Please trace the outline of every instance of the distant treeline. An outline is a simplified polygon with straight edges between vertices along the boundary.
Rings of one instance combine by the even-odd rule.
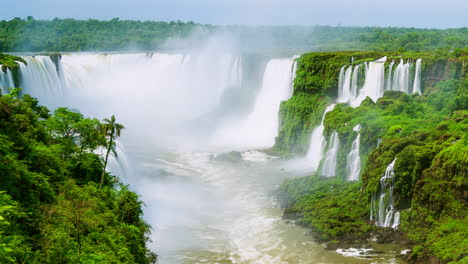
[[[33,52],[56,51],[107,51],[130,50],[148,51],[173,47],[176,42],[178,48],[196,46],[212,33],[220,31],[229,34],[232,40],[236,40],[238,47],[245,51],[315,51],[360,50],[389,51],[401,50],[414,51],[442,49],[461,49],[468,46],[468,28],[446,29],[387,28],[369,27],[313,26],[261,26],[257,27],[237,26],[225,26],[203,25],[192,22],[170,21],[172,22],[122,20],[115,18],[108,21],[102,21],[93,19],[85,20],[66,19],[38,20],[31,17],[25,19],[17,18],[7,21],[0,21],[0,52],[22,52],[29,51]],[[187,39],[191,41],[175,41],[167,42],[171,39]]]

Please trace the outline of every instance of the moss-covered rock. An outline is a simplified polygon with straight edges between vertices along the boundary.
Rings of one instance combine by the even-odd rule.
[[[15,85],[16,86],[18,87],[20,83],[20,74],[18,61],[23,63],[26,64],[26,62],[23,58],[16,56],[4,54],[0,53],[0,63],[1,67],[0,70],[4,72],[6,72],[8,68],[11,71]]]

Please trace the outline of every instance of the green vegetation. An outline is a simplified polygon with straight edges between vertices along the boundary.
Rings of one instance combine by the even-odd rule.
[[[15,84],[19,84],[20,80],[19,70],[19,66],[18,62],[27,63],[21,57],[9,55],[4,54],[0,53],[0,71],[5,72],[3,73],[7,72],[7,68],[8,69],[12,72],[13,80]]]
[[[375,51],[417,51],[441,49],[461,49],[468,45],[468,28],[439,30],[441,29],[432,29],[360,27],[304,26],[266,26],[258,27],[201,25],[190,21],[185,23],[180,21],[163,22],[159,21],[140,21],[122,20],[115,18],[108,21],[102,21],[91,19],[85,21],[70,19],[37,20],[31,17],[25,19],[17,18],[7,21],[0,21],[0,52],[25,51],[31,52],[58,51],[98,51],[141,50],[146,51],[167,48],[184,48],[196,46],[212,32],[217,31],[230,34],[236,39],[243,40],[238,43],[242,50],[269,52],[275,52],[287,50],[302,53],[306,51],[370,50]],[[186,44],[171,40],[190,37]]]
[[[106,136],[105,125],[96,119],[85,118],[80,114],[64,108],[57,109],[53,115],[35,99],[28,95],[18,98],[19,90],[13,89],[9,94],[0,96],[0,263],[154,263],[157,256],[146,248],[150,227],[141,219],[142,211],[142,203],[137,195],[118,182],[116,178],[106,173],[102,188],[98,188],[104,166],[101,156],[94,154],[98,147],[108,146],[110,138]]]
[[[340,149],[338,155],[337,177],[332,179],[322,178],[318,175],[286,181],[280,188],[279,196],[285,208],[285,217],[297,219],[299,223],[312,229],[319,240],[334,243],[352,244],[364,241],[370,236],[376,236],[381,242],[393,229],[383,230],[368,222],[371,197],[380,192],[380,180],[387,166],[396,158],[394,192],[396,209],[401,212],[401,222],[399,230],[395,234],[415,245],[409,260],[423,263],[433,256],[445,263],[466,263],[468,250],[467,233],[466,191],[468,186],[468,75],[466,70],[467,52],[436,53],[403,53],[401,57],[406,59],[422,57],[423,95],[411,95],[389,90],[376,103],[368,98],[358,107],[354,108],[339,103],[325,118],[325,134],[329,136],[332,131],[337,131],[340,138]],[[286,123],[281,123],[279,139],[290,144],[303,144],[308,142],[297,140],[299,133],[311,133],[300,129],[308,123],[295,120],[309,120],[320,112],[296,112],[297,116],[287,115],[293,109],[292,102],[310,102],[302,107],[311,109],[317,106],[317,96],[333,95],[336,88],[339,68],[350,61],[346,56],[352,56],[357,60],[367,60],[356,53],[341,53],[329,53],[307,54],[298,61],[306,65],[298,68],[305,72],[297,75],[294,89],[301,89],[287,102],[282,104],[281,112]],[[355,183],[345,182],[346,156],[356,135],[353,126],[361,124],[361,146],[360,151],[362,167],[361,180]],[[367,53],[373,60],[384,55],[380,53]],[[290,147],[284,151],[302,152]],[[388,54],[389,58],[400,58],[395,54]],[[283,131],[296,131],[289,135]],[[325,55],[328,59],[318,60]]]
[[[360,184],[356,182],[347,182],[339,179],[329,178],[323,178],[315,176],[292,180],[288,180],[282,184],[278,194],[281,199],[282,206],[286,208],[284,213],[287,218],[293,219],[297,219],[298,223],[304,226],[311,228],[314,233],[316,238],[320,241],[333,242],[337,240],[345,240],[347,244],[361,244],[364,238],[369,237],[369,231],[375,229],[374,225],[369,225],[365,220],[368,212],[365,204],[361,202],[360,191]]]
[[[319,123],[327,102],[332,97],[336,97],[340,69],[345,65],[358,64],[364,61],[372,61],[387,56],[386,67],[392,61],[406,60],[422,58],[422,86],[429,90],[441,80],[462,78],[466,73],[466,64],[468,60],[468,48],[459,53],[454,51],[416,52],[406,52],[402,53],[394,52],[324,52],[303,54],[298,60],[298,64],[294,86],[294,93],[292,98],[281,104],[279,133],[272,151],[277,154],[284,156],[290,156],[296,154],[304,154],[307,149],[312,129]],[[341,128],[335,127],[343,124],[344,120],[337,120],[334,129],[340,129],[340,142],[347,142],[347,148],[351,146],[350,138],[354,138],[356,133],[352,131],[353,125]],[[372,148],[376,146],[377,138],[374,133],[372,141],[367,141],[367,137],[363,139],[364,144],[372,144]],[[434,97],[429,100],[442,100],[439,104],[444,104],[445,97]],[[350,111],[364,111],[350,108],[346,109]],[[374,103],[367,101],[363,104]],[[357,120],[352,125],[358,124]],[[327,130],[328,136],[331,131]]]

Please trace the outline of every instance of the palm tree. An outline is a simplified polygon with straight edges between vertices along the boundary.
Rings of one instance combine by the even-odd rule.
[[[105,134],[109,139],[107,146],[105,159],[99,188],[101,189],[104,181],[105,172],[106,166],[107,168],[108,158],[111,151],[116,158],[117,156],[115,139],[121,135],[121,132],[125,127],[121,124],[116,123],[116,119],[114,115],[112,115],[110,120],[106,118],[102,121],[104,121],[103,128]]]

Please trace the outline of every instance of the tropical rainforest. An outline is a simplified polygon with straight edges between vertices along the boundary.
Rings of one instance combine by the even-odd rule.
[[[326,139],[334,131],[338,132],[340,145],[336,177],[322,177],[320,169],[310,177],[288,180],[282,184],[278,191],[279,198],[285,209],[284,216],[310,228],[318,240],[325,242],[332,249],[339,247],[361,247],[373,239],[380,243],[391,242],[414,248],[412,253],[405,257],[408,261],[420,263],[466,263],[468,248],[466,227],[468,223],[467,204],[468,172],[468,77],[466,67],[468,60],[468,51],[465,47],[464,52],[399,53],[393,58],[392,53],[366,52],[337,52],[304,54],[299,59],[293,97],[281,105],[280,114],[282,118],[279,135],[273,150],[281,155],[290,156],[305,152],[312,128],[318,125],[325,107],[332,97],[336,97],[340,67],[347,64],[358,64],[369,59],[374,60],[386,55],[391,59],[413,59],[422,58],[423,93],[410,95],[399,91],[386,91],[383,97],[374,102],[369,97],[356,108],[340,103],[325,116],[324,122]],[[398,229],[376,226],[376,218],[372,219],[373,201],[379,194],[386,168],[395,159],[393,194],[395,198],[394,207],[401,211],[401,223]],[[361,163],[363,167],[359,181],[346,181],[346,159],[357,133],[353,128],[360,124],[362,144],[360,148]]]
[[[216,32],[228,32],[240,41],[241,49],[266,52],[290,50],[299,52],[314,51],[364,50],[387,51],[405,50],[410,51],[463,48],[468,45],[468,28],[450,29],[435,29],[362,27],[326,26],[268,26],[256,27],[234,26],[219,26],[199,24],[192,22],[173,21],[169,22],[121,20],[117,18],[107,21],[101,21],[93,19],[85,20],[66,19],[38,20],[31,17],[25,19],[15,18],[9,21],[0,21],[0,52],[44,52],[89,51],[120,51],[125,50],[152,51],[156,49],[169,49],[182,44],[176,40],[185,39],[183,47],[188,48],[199,45],[201,41],[211,33]]]
[[[0,263],[154,263],[157,255],[146,248],[150,227],[141,219],[142,211],[142,203],[137,195],[111,175],[105,171],[108,155],[115,150],[115,139],[124,128],[116,122],[115,117],[102,121],[85,117],[80,113],[64,108],[58,108],[52,113],[35,99],[26,94],[19,96],[20,91],[15,89],[0,97]],[[96,151],[103,151],[108,154],[103,161]]]
[[[281,103],[279,131],[274,146],[264,151],[286,159],[304,155],[309,147],[311,131],[320,124],[325,109],[338,95],[340,69],[345,65],[356,65],[387,57],[386,70],[391,60],[415,61],[422,58],[421,81],[422,94],[407,94],[400,91],[387,91],[377,101],[367,98],[355,108],[342,103],[326,114],[323,121],[325,138],[337,132],[342,146],[337,155],[337,172],[335,177],[324,177],[319,170],[312,175],[286,180],[275,192],[284,211],[284,217],[310,229],[316,240],[326,243],[328,248],[366,246],[371,239],[379,243],[398,243],[413,250],[402,258],[414,263],[468,263],[467,215],[468,191],[468,29],[435,29],[323,26],[299,27],[263,27],[217,26],[178,21],[166,22],[121,20],[117,18],[108,21],[64,19],[40,20],[29,17],[0,22],[0,52],[150,51],[170,49],[179,39],[188,39],[181,48],[196,46],[213,32],[229,32],[242,41],[241,48],[245,50],[280,51],[297,51],[303,53],[297,60],[297,68],[292,98]],[[103,120],[83,116],[77,109],[57,108],[51,112],[36,99],[13,87],[0,92],[0,263],[155,263],[158,255],[148,249],[150,227],[142,218],[144,205],[139,196],[106,171],[110,157],[116,156],[116,138],[125,132],[124,124],[118,124],[115,115]],[[394,207],[402,214],[399,228],[379,227],[372,218],[373,203],[380,190],[381,178],[394,160]],[[352,129],[359,124],[362,144],[359,150],[362,170],[358,181],[346,181],[346,159],[358,132]],[[20,84],[19,62],[25,63],[22,57],[0,54],[1,72],[10,71],[15,84]],[[237,151],[235,161],[242,156]],[[50,57],[60,59],[59,53]]]

